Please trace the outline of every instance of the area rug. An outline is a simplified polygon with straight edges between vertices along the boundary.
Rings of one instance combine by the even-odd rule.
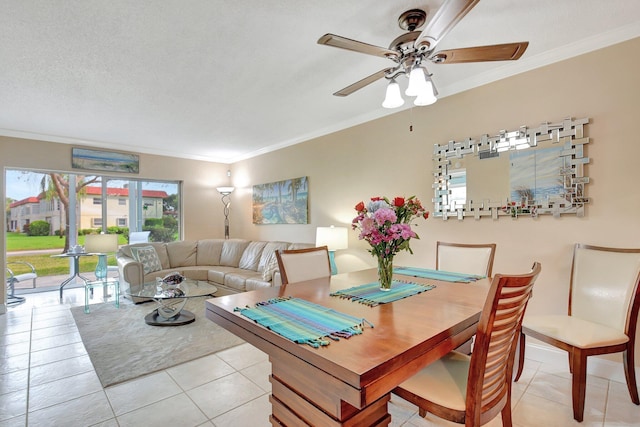
[[[189,361],[244,343],[242,339],[229,332],[206,318],[204,301],[211,297],[195,297],[188,300],[185,308],[196,315],[195,323],[179,326],[150,326],[145,323],[144,317],[156,307],[154,302],[139,304],[121,304],[120,309],[116,308],[113,303],[90,305],[90,314],[84,314],[84,306],[72,307],[71,311],[83,342],[103,387],[107,387],[147,374],[158,371]]]

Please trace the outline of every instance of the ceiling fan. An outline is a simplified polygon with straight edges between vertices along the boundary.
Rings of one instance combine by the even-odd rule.
[[[437,93],[424,63],[428,61],[437,64],[446,64],[493,61],[516,60],[520,58],[528,46],[529,42],[521,42],[434,51],[437,45],[448,33],[480,0],[446,0],[429,21],[423,31],[417,31],[426,21],[427,13],[421,9],[412,9],[402,13],[398,19],[399,26],[408,32],[394,39],[387,48],[372,45],[333,34],[326,34],[319,38],[318,44],[330,46],[390,59],[394,64],[360,80],[334,93],[335,96],[346,96],[384,77],[390,81],[383,106],[389,108],[399,107],[405,102],[400,95],[400,90],[395,78],[403,74],[409,76],[409,84],[406,95],[416,96],[415,105],[426,105],[435,102]]]

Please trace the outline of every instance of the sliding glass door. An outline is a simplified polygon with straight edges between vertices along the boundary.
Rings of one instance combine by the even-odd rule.
[[[7,170],[5,176],[6,187],[7,231],[28,233],[30,224],[34,221],[46,221],[50,226],[49,235],[79,235],[95,232],[108,232],[128,235],[130,231],[151,231],[150,241],[171,241],[181,239],[180,228],[181,183],[174,181],[152,181],[115,178],[106,176],[51,173],[29,170]]]
[[[47,273],[51,263],[50,255],[67,251],[76,244],[84,245],[84,236],[88,234],[106,233],[119,235],[119,244],[128,244],[130,232],[149,231],[148,240],[154,242],[167,242],[181,239],[181,183],[176,181],[156,181],[83,174],[71,174],[32,170],[5,169],[6,253],[7,263],[17,260],[38,264],[39,278],[43,275],[60,273],[55,266]],[[88,271],[95,267],[95,260],[86,260],[93,262],[93,266],[87,266]],[[63,266],[62,271],[68,272],[68,267]]]

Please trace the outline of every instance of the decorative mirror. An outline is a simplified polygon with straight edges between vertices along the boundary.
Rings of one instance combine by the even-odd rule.
[[[466,216],[473,216],[476,220],[486,215],[496,220],[500,216],[509,216],[515,218],[522,216],[536,217],[542,214],[552,214],[555,218],[565,214],[572,214],[582,217],[585,212],[585,204],[589,202],[584,189],[589,182],[589,177],[584,176],[584,165],[590,162],[583,149],[590,139],[584,136],[584,126],[589,123],[589,118],[577,119],[568,118],[559,123],[543,123],[537,128],[522,127],[514,131],[501,130],[497,136],[484,135],[477,139],[469,138],[463,141],[454,141],[434,147],[434,215],[445,220],[452,217],[462,220]]]

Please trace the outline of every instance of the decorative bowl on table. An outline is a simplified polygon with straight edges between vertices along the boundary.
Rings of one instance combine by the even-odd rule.
[[[169,286],[173,285],[177,285],[183,282],[185,278],[185,277],[180,274],[176,272],[166,275],[162,280],[162,282]]]

